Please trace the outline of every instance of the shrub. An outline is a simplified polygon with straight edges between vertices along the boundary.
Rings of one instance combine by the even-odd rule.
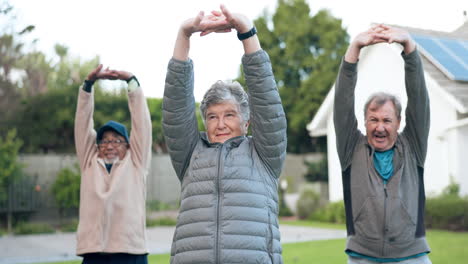
[[[463,230],[468,231],[468,198],[462,198],[458,196],[452,195],[442,195],[437,197],[428,199],[426,201],[426,217],[425,219],[427,228],[434,228],[452,230]]]
[[[76,210],[79,208],[80,190],[80,178],[79,169],[76,164],[75,170],[68,168],[64,168],[60,170],[56,179],[52,187],[52,192],[58,207],[60,215],[63,216],[67,209],[71,209]]]
[[[168,217],[161,217],[163,218],[151,219],[147,219],[146,221],[146,225],[147,227],[162,226],[175,226],[176,224],[176,220],[172,218]]]
[[[78,221],[77,219],[73,219],[73,220],[67,222],[60,225],[60,230],[63,232],[76,232],[77,230],[78,225]]]
[[[312,213],[313,213],[319,208],[320,204],[320,196],[314,191],[310,189],[305,188],[301,193],[297,202],[297,215],[300,219],[304,219],[309,218]]]
[[[336,201],[338,202],[334,202],[330,203],[323,207],[319,209],[313,214],[311,215],[310,219],[313,220],[324,222],[338,223],[342,224],[346,221],[344,205],[343,201]]]
[[[309,162],[305,161],[304,163],[307,167],[307,171],[305,175],[304,176],[307,181],[312,182],[328,182],[328,162],[326,156],[321,161],[317,162]]]
[[[152,201],[147,201],[146,206],[147,210],[150,211],[161,211],[168,210],[177,209],[177,206],[175,205],[170,204],[157,200],[150,200]]]
[[[55,231],[51,225],[42,223],[32,223],[20,222],[14,227],[13,232],[13,233],[18,235],[27,234],[35,234],[50,233],[54,233]]]

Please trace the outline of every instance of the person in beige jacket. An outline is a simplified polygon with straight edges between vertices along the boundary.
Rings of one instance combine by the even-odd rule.
[[[147,253],[145,231],[146,214],[145,210],[146,190],[146,180],[151,158],[152,130],[150,116],[146,100],[136,77],[130,72],[105,69],[100,65],[90,73],[79,91],[75,123],[75,144],[81,171],[81,180],[79,222],[77,234],[77,255],[82,256],[84,264],[91,263],[147,263]],[[94,108],[94,95],[91,88],[94,83],[98,79],[119,80],[125,80],[128,84],[128,103],[131,116],[131,124],[132,132],[129,138],[125,126],[115,121],[109,121],[96,132],[94,128],[93,116]]]

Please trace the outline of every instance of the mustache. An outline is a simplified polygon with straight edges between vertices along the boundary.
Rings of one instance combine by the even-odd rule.
[[[386,132],[373,132],[373,135],[376,136],[386,136],[389,134]]]

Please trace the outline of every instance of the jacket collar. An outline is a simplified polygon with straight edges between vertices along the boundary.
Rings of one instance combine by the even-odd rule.
[[[395,171],[399,169],[403,163],[403,157],[404,153],[403,148],[404,147],[400,134],[398,134],[396,141],[393,147],[395,152],[394,151],[393,162],[395,170]],[[367,135],[365,140],[366,140],[365,144],[368,148],[369,152],[368,151],[369,156],[373,156],[375,151],[374,147],[368,143],[367,139]]]
[[[210,142],[206,133],[207,132],[201,132],[201,138],[205,145],[209,147],[216,147],[220,145],[226,145],[232,147],[232,148],[237,147],[248,137],[245,136],[239,136],[231,138],[227,140],[223,143],[212,143]]]

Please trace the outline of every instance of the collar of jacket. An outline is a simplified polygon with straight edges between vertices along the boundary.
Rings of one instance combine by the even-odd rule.
[[[394,172],[395,172],[400,169],[403,163],[404,143],[403,145],[402,140],[400,134],[398,134],[397,139],[393,147],[395,151],[394,153],[393,160]],[[375,151],[374,147],[368,143],[367,139],[367,135],[365,145],[367,146],[368,150],[368,154],[369,156],[373,156]]]
[[[130,150],[128,149],[123,159],[119,159],[114,162],[112,166],[114,166],[121,163],[125,160],[130,156]],[[104,159],[100,158],[101,157],[97,157],[97,162],[103,166],[105,168],[106,168]]]
[[[227,140],[223,143],[211,143],[208,138],[206,132],[201,132],[201,138],[207,147],[216,147],[223,144],[231,147],[232,148],[238,147],[247,137],[245,136],[239,136],[231,138]]]

